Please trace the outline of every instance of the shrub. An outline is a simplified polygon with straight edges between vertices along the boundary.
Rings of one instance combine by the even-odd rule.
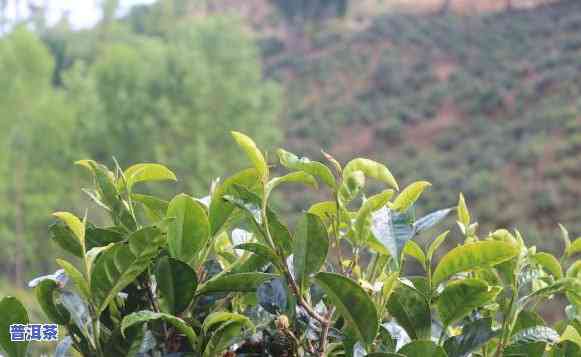
[[[30,282],[47,317],[64,328],[68,335],[61,340],[56,355],[63,356],[72,348],[85,356],[365,356],[543,356],[580,356],[581,262],[571,258],[581,251],[581,239],[572,241],[563,227],[564,254],[559,258],[526,245],[519,232],[500,229],[482,237],[462,195],[456,207],[442,209],[416,219],[413,206],[430,184],[425,181],[415,182],[401,190],[387,167],[370,159],[356,158],[344,166],[325,153],[328,165],[278,149],[278,159],[291,172],[274,178],[264,155],[249,137],[234,131],[234,138],[253,166],[215,184],[209,196],[199,199],[181,193],[169,201],[136,192],[141,182],[177,179],[167,167],[157,164],[139,164],[122,171],[118,166],[112,171],[91,159],[77,162],[91,173],[95,187],[84,191],[111,216],[111,226],[97,226],[68,212],[54,212],[57,222],[49,228],[53,242],[78,259],[79,267],[66,260],[56,260],[61,270]],[[292,233],[270,206],[269,197],[278,186],[289,183],[329,187],[331,199],[313,204],[302,216]],[[8,342],[7,326],[28,321],[25,308],[14,298],[7,297],[0,302],[2,347],[10,357],[25,356],[27,345]],[[436,265],[434,256],[449,232],[440,233],[423,248],[413,238],[427,231],[454,212],[464,243],[445,253]],[[537,313],[538,303],[557,294],[565,296],[567,318],[550,328]],[[426,271],[424,276],[404,276],[404,266],[411,257]],[[383,191],[370,195],[365,188],[368,179],[386,186]]]

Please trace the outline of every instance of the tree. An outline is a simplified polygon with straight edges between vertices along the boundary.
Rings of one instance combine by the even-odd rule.
[[[11,268],[8,275],[22,283],[25,267],[39,267],[37,251],[41,245],[46,253],[40,263],[45,263],[50,254],[41,238],[49,218],[42,207],[47,205],[56,208],[70,197],[67,183],[72,183],[72,177],[68,168],[73,158],[72,154],[73,112],[66,103],[62,92],[54,89],[51,85],[51,81],[54,64],[49,52],[35,35],[20,27],[0,40],[0,105],[3,109],[0,115],[0,200],[11,203],[0,205],[0,228],[3,247],[0,269],[5,271]],[[56,188],[58,182],[64,184],[62,188]]]
[[[92,156],[100,160],[110,160],[113,154],[122,165],[143,161],[163,161],[179,173],[193,173],[193,181],[182,183],[182,189],[205,195],[210,184],[208,177],[218,176],[225,169],[235,166],[238,161],[231,144],[222,142],[224,130],[238,128],[251,132],[260,142],[273,143],[280,137],[276,122],[280,107],[280,89],[273,82],[263,81],[257,50],[240,25],[230,18],[210,18],[180,25],[161,38],[132,35],[123,41],[106,44],[94,64],[83,70],[80,66],[69,73],[66,84],[71,102],[90,102],[90,111],[82,104],[78,117],[83,142]],[[215,155],[213,160],[204,159],[209,151]]]

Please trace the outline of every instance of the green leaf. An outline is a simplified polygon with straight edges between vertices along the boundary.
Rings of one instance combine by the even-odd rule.
[[[206,335],[210,330],[218,327],[218,326],[227,322],[231,322],[235,321],[247,326],[252,329],[254,329],[254,325],[249,318],[243,315],[235,313],[223,311],[217,311],[219,312],[214,312],[207,316],[203,323],[202,329]]]
[[[133,201],[141,203],[152,221],[159,221],[165,218],[167,210],[169,204],[168,201],[149,195],[131,193],[131,197]]]
[[[492,241],[479,241],[459,246],[448,252],[440,261],[433,274],[432,282],[435,286],[451,275],[465,271],[491,267],[511,259],[519,253],[519,249],[516,245],[506,242]]]
[[[485,281],[478,279],[465,279],[450,282],[439,296],[437,302],[437,308],[444,326],[448,326],[455,322],[460,320],[471,313],[475,309],[493,301],[501,291],[501,287],[490,287]]]
[[[431,263],[434,254],[436,251],[444,241],[449,233],[449,231],[445,231],[437,237],[436,238],[430,245],[427,252],[427,258]]]
[[[569,257],[579,253],[581,253],[581,237],[580,237],[576,239],[575,239],[567,249],[566,251],[566,255]]]
[[[244,243],[232,247],[235,249],[239,249],[248,251],[261,256],[265,258],[277,266],[280,266],[280,260],[277,256],[275,252],[269,247],[263,244],[257,243]]]
[[[278,149],[277,152],[281,165],[292,170],[301,170],[313,176],[320,178],[323,183],[332,188],[336,187],[335,177],[333,175],[330,169],[325,165],[316,161],[312,161],[308,158],[304,157],[299,157],[294,154],[284,150],[285,149]]]
[[[217,235],[222,229],[227,221],[231,216],[236,206],[229,202],[222,199],[225,194],[232,194],[232,187],[235,185],[243,187],[249,190],[258,183],[259,179],[257,171],[254,168],[241,171],[226,179],[222,184],[218,185],[212,194],[209,210],[209,218],[211,226],[211,232],[212,236]]]
[[[561,239],[563,240],[565,248],[564,250],[564,254],[566,255],[568,250],[569,250],[571,243],[571,242],[568,230],[561,224],[559,222],[559,226],[561,234]]]
[[[198,295],[221,292],[219,293],[242,292],[254,292],[260,284],[268,280],[278,277],[279,275],[255,272],[248,272],[244,273],[227,273],[219,275],[207,281],[201,285],[196,293]]]
[[[344,276],[333,273],[321,272],[315,275],[315,280],[335,306],[338,312],[349,324],[356,334],[358,339],[367,344],[372,343],[378,331],[378,316],[376,308],[373,302],[363,289],[362,287],[352,280]]]
[[[28,315],[26,310],[19,300],[14,297],[8,296],[0,300],[0,316],[2,317],[0,320],[0,345],[8,355],[8,357],[26,357],[29,341],[17,342],[11,342],[10,325],[15,324],[20,324],[25,325],[29,323]]]
[[[163,181],[167,180],[174,181],[178,181],[174,173],[166,167],[164,165],[151,163],[139,163],[131,166],[125,170],[123,175],[127,181],[126,184],[129,191],[131,191],[132,186],[138,182],[159,181]]]
[[[372,220],[371,231],[373,235],[387,250],[394,260],[398,268],[400,264],[401,254],[406,243],[413,238],[413,232],[412,217],[407,213],[396,213],[386,207],[383,207],[372,214]]]
[[[404,189],[397,197],[393,203],[390,207],[393,210],[400,213],[407,211],[419,198],[426,188],[430,187],[431,183],[424,181],[419,181],[411,184]]]
[[[427,269],[426,257],[425,255],[421,248],[417,243],[412,240],[408,240],[404,247],[403,253],[407,255],[412,257],[418,261],[426,271]]]
[[[362,189],[365,185],[365,174],[361,171],[354,171],[344,176],[343,180],[339,188],[338,193],[339,202],[344,206],[351,202],[354,198],[358,196]]]
[[[446,209],[442,209],[431,213],[417,220],[414,224],[414,230],[416,234],[418,234],[431,228],[436,225],[448,216],[453,210],[451,207]]]
[[[53,223],[49,228],[50,236],[53,241],[64,250],[72,254],[77,257],[81,257],[83,253],[81,246],[78,240],[72,231],[68,227],[64,222],[60,221]]]
[[[567,326],[563,332],[560,337],[560,341],[571,341],[575,343],[580,346],[581,346],[581,335],[579,331],[575,328],[573,326],[569,325],[570,326]]]
[[[200,203],[188,195],[180,194],[175,197],[169,204],[167,212],[167,218],[176,218],[169,223],[168,232],[168,247],[170,256],[188,263],[192,262],[197,255],[205,246],[209,238],[209,221],[205,210]]]
[[[534,326],[522,330],[518,332],[511,337],[511,342],[514,344],[519,344],[532,342],[536,342],[555,343],[559,341],[559,334],[554,330],[546,326]]]
[[[552,254],[541,252],[533,255],[531,258],[532,261],[541,266],[550,273],[555,276],[555,278],[559,279],[563,277],[563,273],[559,262]]]
[[[318,272],[326,259],[329,247],[329,240],[326,228],[318,216],[312,214],[306,213],[300,221],[295,236],[293,250],[293,263],[295,276],[299,284],[304,287],[309,275]]]
[[[403,346],[398,352],[408,357],[426,357],[428,356],[433,357],[446,357],[448,356],[443,348],[437,345],[433,342],[429,340],[416,340],[418,341],[413,341]]]
[[[45,314],[51,321],[60,325],[66,325],[69,321],[70,317],[66,310],[62,306],[55,303],[55,292],[60,288],[58,283],[54,280],[50,279],[46,279],[39,282],[34,288],[36,299]]]
[[[451,337],[444,342],[444,348],[449,357],[464,357],[468,355],[473,351],[479,348],[490,340],[498,335],[500,331],[493,331],[491,327],[493,321],[489,318],[485,318],[476,320],[464,325],[462,328],[462,333],[459,335]]]
[[[235,320],[233,321],[228,321],[220,325],[217,329],[213,331],[207,344],[204,350],[203,357],[213,357],[222,355],[222,352],[232,345],[237,340],[243,335],[243,331],[244,323]]]
[[[577,260],[567,269],[566,276],[568,277],[581,279],[581,260]]]
[[[271,193],[277,186],[278,186],[284,183],[301,183],[312,187],[316,189],[318,186],[316,179],[310,174],[303,171],[295,171],[297,172],[292,172],[283,176],[274,178],[269,181],[266,185],[265,192],[265,196],[267,200]]]
[[[231,133],[234,139],[237,143],[244,151],[252,163],[254,167],[258,172],[263,181],[268,177],[268,166],[264,157],[262,153],[258,148],[253,140],[249,137],[239,132],[233,131]]]
[[[522,308],[530,301],[535,298],[547,297],[556,293],[565,291],[578,296],[581,289],[581,283],[579,279],[567,277],[559,280],[548,286],[537,290],[527,295],[520,298],[517,305]]]
[[[464,197],[462,193],[459,194],[459,199],[457,209],[457,213],[459,222],[463,224],[464,226],[468,227],[470,223],[470,214],[465,201]]]
[[[157,290],[159,291],[160,305],[164,311],[174,315],[178,315],[184,311],[188,307],[194,296],[198,283],[195,271],[187,264],[179,260],[169,257],[163,257],[158,261],[155,271],[155,276],[157,284]]]
[[[406,357],[405,355],[397,353],[379,352],[374,352],[366,355],[366,357]]]
[[[546,343],[544,342],[530,342],[528,343],[522,343],[514,344],[510,345],[505,348],[503,356],[506,357],[514,356],[537,357],[541,357],[544,355]]]
[[[400,190],[397,182],[389,170],[386,166],[372,160],[363,158],[356,158],[358,159],[351,160],[345,167],[343,171],[343,180],[347,177],[353,172],[357,171],[361,171],[367,176],[385,183],[389,185],[396,190]]]
[[[190,327],[187,324],[184,320],[169,314],[152,312],[153,311],[144,310],[130,314],[124,317],[121,324],[121,332],[125,334],[126,329],[134,325],[160,319],[170,324],[186,336],[191,345],[195,349],[198,345],[198,338],[194,330]]]
[[[516,321],[512,329],[511,334],[514,334],[521,331],[535,326],[546,325],[545,321],[542,318],[539,314],[534,311],[524,310],[519,313]]]
[[[387,310],[406,331],[411,339],[416,339],[429,338],[431,335],[431,317],[430,308],[426,300],[425,296],[416,289],[404,283],[400,283],[396,289],[392,293],[387,303]]]
[[[107,306],[112,299],[128,285],[134,281],[142,272],[146,270],[152,260],[157,254],[160,247],[165,241],[158,228],[154,227],[145,227],[131,234],[128,238],[128,243],[117,243],[99,256],[95,264],[91,278],[91,282],[90,286],[94,302],[98,307],[97,312],[100,314]]]
[[[570,341],[564,341],[560,343],[555,345],[554,345],[551,351],[549,352],[548,357],[578,357],[581,353],[581,345],[576,344]]]
[[[74,215],[68,212],[56,212],[52,214],[68,226],[68,228],[72,231],[74,235],[80,244],[83,249],[85,246],[85,224]]]
[[[385,191],[370,197],[363,203],[357,214],[355,218],[354,228],[356,233],[358,237],[358,242],[363,242],[368,235],[371,224],[371,219],[370,221],[371,214],[387,204],[390,198],[393,196],[394,192],[393,190],[385,190]]]
[[[56,263],[63,269],[68,277],[72,280],[80,294],[88,301],[91,301],[91,296],[89,286],[87,281],[81,272],[76,269],[72,264],[65,260],[56,259]]]

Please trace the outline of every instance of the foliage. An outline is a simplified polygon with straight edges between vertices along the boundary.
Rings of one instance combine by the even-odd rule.
[[[132,199],[148,181],[174,181],[175,174],[163,165],[149,164],[111,169],[90,159],[77,162],[92,176],[94,188],[86,191],[111,218],[107,226],[98,226],[69,212],[55,212],[61,229],[52,231],[54,241],[77,260],[58,260],[64,270],[31,281],[40,306],[51,320],[65,327],[69,335],[58,347],[61,354],[72,348],[85,356],[127,355],[132,356],[297,356],[498,356],[520,354],[531,356],[576,356],[581,346],[581,282],[579,260],[575,260],[579,239],[571,240],[563,227],[566,251],[558,258],[527,245],[519,232],[500,229],[482,236],[462,194],[457,207],[458,227],[465,241],[435,262],[434,253],[448,234],[443,232],[424,248],[416,242],[417,235],[430,233],[452,209],[445,209],[417,219],[412,212],[428,183],[421,180],[397,193],[398,183],[386,165],[359,157],[343,166],[327,154],[331,166],[300,157],[301,166],[289,165],[290,152],[279,159],[292,172],[278,177],[263,152],[248,135],[232,132],[241,154],[247,156],[250,168],[235,174],[212,189],[210,201],[180,194],[168,201],[162,198]],[[330,185],[329,201],[315,202],[293,230],[288,228],[269,201],[269,193],[280,184],[300,182],[312,187],[314,180]],[[560,294],[567,302],[567,318],[549,327],[536,312],[539,303]],[[16,298],[6,297],[0,303],[2,323],[27,322],[28,316]],[[27,345],[11,343],[4,336],[0,343],[9,357],[22,356]],[[424,276],[404,276],[409,256],[421,262],[426,271]],[[385,189],[376,195],[368,180],[380,182]]]

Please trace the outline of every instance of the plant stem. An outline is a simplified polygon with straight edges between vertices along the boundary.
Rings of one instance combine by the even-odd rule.
[[[319,348],[320,356],[323,357],[327,346],[327,340],[332,318],[333,313],[334,315],[335,308],[333,307],[329,312],[326,317],[328,321],[327,322],[326,324],[323,324],[322,329],[321,338]]]

